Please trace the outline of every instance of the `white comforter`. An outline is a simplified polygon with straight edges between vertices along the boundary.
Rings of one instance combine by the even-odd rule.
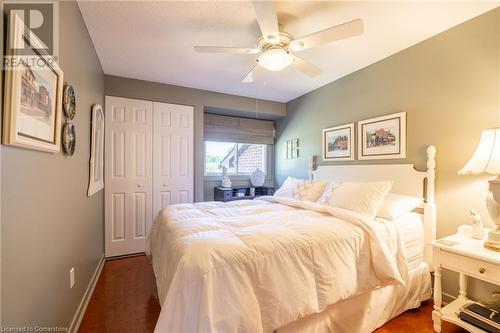
[[[174,205],[160,212],[149,235],[146,252],[151,255],[162,309],[154,332],[270,332],[301,317],[323,310],[329,305],[375,288],[380,285],[404,284],[407,271],[402,242],[396,228],[390,223],[371,220],[353,212],[302,201],[265,197],[258,200],[226,203],[216,202]]]

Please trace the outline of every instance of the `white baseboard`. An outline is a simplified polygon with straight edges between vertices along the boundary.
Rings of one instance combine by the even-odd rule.
[[[94,291],[95,287],[104,265],[105,259],[104,254],[100,260],[86,290],[74,316],[69,327],[68,333],[76,333],[78,330],[82,320],[91,297]]]

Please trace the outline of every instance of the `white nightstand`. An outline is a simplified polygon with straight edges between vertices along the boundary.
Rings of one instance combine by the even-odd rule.
[[[441,332],[441,323],[443,320],[458,325],[471,332],[484,332],[484,331],[459,319],[458,316],[459,308],[465,303],[470,302],[467,298],[467,278],[468,276],[489,282],[495,284],[500,285],[500,252],[488,250],[483,247],[483,241],[460,235],[454,235],[432,242],[435,271],[434,275],[435,279],[434,284],[434,310],[432,313],[434,332]],[[460,289],[458,298],[454,301],[442,308],[442,290],[441,271],[443,267],[460,273],[460,278],[459,283]],[[456,244],[446,244],[447,241],[456,242]]]

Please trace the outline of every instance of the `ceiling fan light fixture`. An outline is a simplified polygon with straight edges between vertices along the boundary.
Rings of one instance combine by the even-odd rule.
[[[271,48],[266,51],[259,56],[258,61],[261,66],[266,69],[270,71],[280,71],[293,63],[294,59],[293,55],[292,55],[286,50],[282,48]]]

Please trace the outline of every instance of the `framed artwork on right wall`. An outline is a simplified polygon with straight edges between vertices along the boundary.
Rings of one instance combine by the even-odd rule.
[[[406,112],[401,112],[380,117],[364,120],[358,122],[358,160],[383,159],[397,159],[406,158]]]

